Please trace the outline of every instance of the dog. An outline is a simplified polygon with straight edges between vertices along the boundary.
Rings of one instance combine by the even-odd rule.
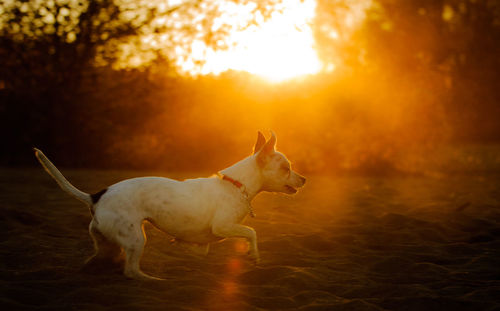
[[[229,237],[240,237],[248,239],[250,256],[258,263],[260,259],[258,249],[255,229],[241,224],[246,216],[253,213],[250,203],[257,194],[263,191],[293,194],[306,183],[306,179],[292,170],[288,159],[281,153],[276,151],[276,137],[273,131],[268,142],[259,131],[253,154],[211,177],[192,179],[181,181],[160,177],[141,177],[124,180],[94,194],[82,192],[71,184],[40,150],[34,148],[35,155],[45,169],[56,181],[63,190],[89,206],[92,217],[89,227],[89,233],[94,243],[95,253],[89,260],[116,259],[121,253],[125,253],[125,263],[123,271],[126,277],[142,280],[162,280],[142,272],[139,264],[146,241],[143,225],[144,221],[148,221],[156,227],[182,243],[201,245],[208,251],[209,244]]]

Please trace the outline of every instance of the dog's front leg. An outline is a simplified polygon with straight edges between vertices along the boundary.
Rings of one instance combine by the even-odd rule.
[[[259,264],[260,258],[257,246],[257,240],[256,233],[254,229],[250,227],[238,224],[226,224],[222,225],[220,224],[218,225],[214,225],[212,229],[213,233],[217,236],[225,238],[234,237],[242,237],[247,239],[250,244],[250,248],[249,252],[251,257]]]

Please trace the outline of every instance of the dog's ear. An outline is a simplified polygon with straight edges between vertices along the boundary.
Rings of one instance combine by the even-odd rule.
[[[259,131],[258,132],[257,139],[256,143],[254,147],[254,151],[253,154],[255,154],[262,149],[262,148],[266,142],[264,135]]]
[[[257,161],[259,165],[264,166],[265,163],[268,156],[275,152],[276,141],[276,137],[273,131],[271,131],[271,137],[265,144],[262,148],[257,155]]]
[[[261,151],[263,151],[260,153],[264,153],[269,154],[273,152],[275,152],[276,141],[277,141],[275,134],[272,130],[271,133],[271,137],[266,143],[263,147]]]

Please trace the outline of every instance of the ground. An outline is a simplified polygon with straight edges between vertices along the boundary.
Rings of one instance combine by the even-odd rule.
[[[54,181],[40,169],[19,169],[5,168],[0,170],[0,216],[1,240],[0,283],[1,289],[0,304],[3,310],[43,309],[78,310],[267,310],[271,309],[338,310],[500,310],[500,176],[486,173],[427,177],[394,175],[382,177],[308,175],[306,187],[296,196],[261,194],[252,203],[257,216],[244,222],[257,230],[262,262],[257,267],[245,256],[246,245],[240,239],[230,239],[214,245],[207,257],[200,257],[171,242],[170,238],[147,223],[146,228],[148,240],[141,266],[144,271],[155,276],[166,278],[166,282],[143,282],[126,279],[117,269],[82,269],[85,259],[92,254],[92,244],[87,232],[90,215],[86,207],[60,190]],[[110,184],[125,178],[152,174],[178,178],[206,176],[202,173],[188,173],[70,170],[62,171],[81,190],[96,192]]]

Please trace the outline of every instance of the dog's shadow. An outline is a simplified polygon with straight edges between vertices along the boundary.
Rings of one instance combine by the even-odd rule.
[[[125,259],[122,257],[111,260],[106,258],[92,258],[86,261],[83,265],[79,270],[82,274],[97,275],[95,274],[104,275],[122,275],[125,264]]]

